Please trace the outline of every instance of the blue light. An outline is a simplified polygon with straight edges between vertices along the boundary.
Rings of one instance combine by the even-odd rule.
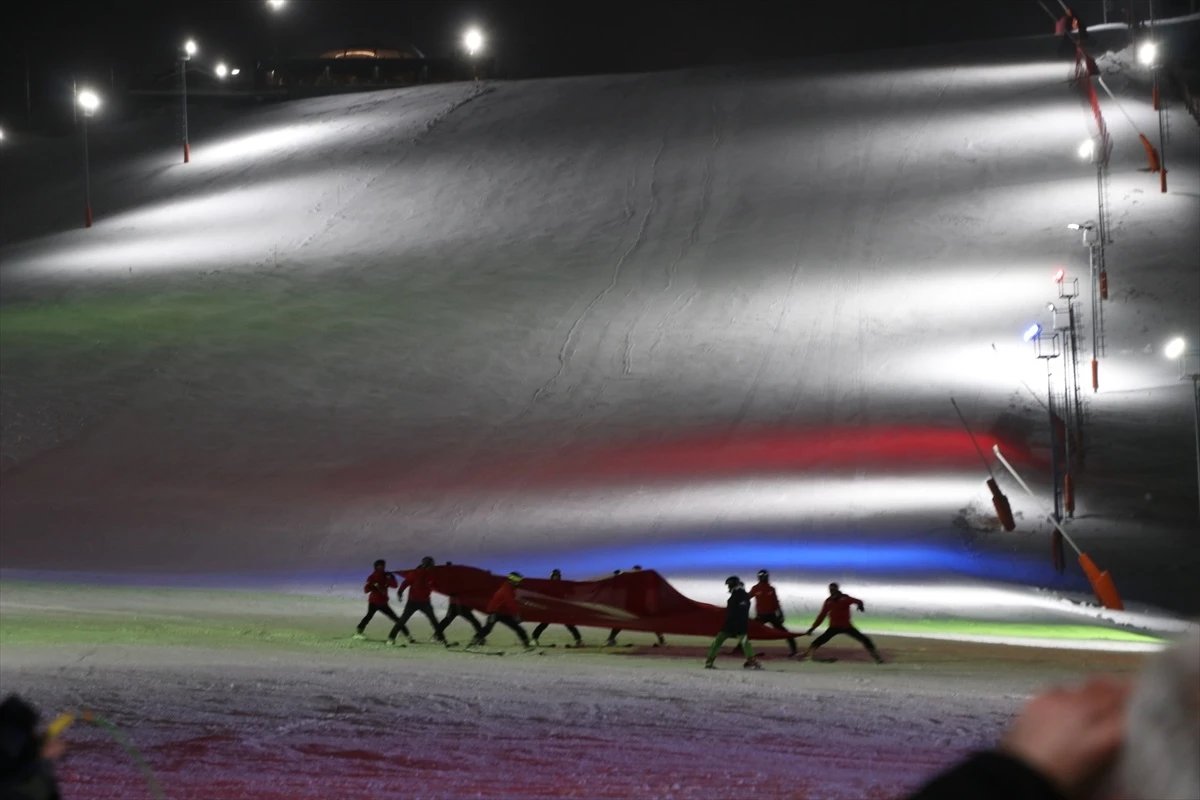
[[[1042,577],[1050,570],[1012,556],[988,556],[970,552],[958,545],[870,542],[803,542],[762,539],[736,539],[669,542],[566,549],[554,552],[495,554],[475,559],[475,565],[499,571],[517,568],[529,575],[547,575],[553,567],[563,569],[574,579],[605,576],[617,568],[626,570],[638,563],[666,574],[752,572],[765,566],[780,572],[849,572],[880,575],[967,575],[1022,580]]]
[[[1041,331],[1041,326],[1035,323],[1028,328],[1023,335],[1024,342],[1029,342],[1038,337]]]

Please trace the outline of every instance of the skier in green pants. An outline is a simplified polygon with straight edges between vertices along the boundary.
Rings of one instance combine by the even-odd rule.
[[[722,644],[730,638],[736,638],[747,659],[743,665],[744,669],[762,669],[754,655],[748,636],[748,628],[751,600],[740,579],[736,576],[730,576],[725,583],[730,593],[724,625],[716,637],[709,650],[705,665],[706,669],[713,669],[716,657]]]

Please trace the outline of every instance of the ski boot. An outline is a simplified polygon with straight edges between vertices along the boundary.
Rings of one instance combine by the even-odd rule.
[[[743,665],[743,669],[761,670],[763,669],[762,665],[758,662],[757,658],[750,658],[745,661]]]
[[[873,659],[876,664],[881,664],[885,663],[883,657],[876,651],[872,651],[871,654]]]
[[[359,631],[352,636],[352,640],[366,640],[367,638],[363,632]]]
[[[395,638],[388,638],[385,643],[389,646],[397,646],[398,644]]]
[[[542,647],[537,639],[533,639],[532,642],[532,647],[537,648]]]
[[[704,668],[707,669],[715,669],[715,665],[713,661],[709,660],[705,662]]]
[[[614,638],[610,638],[605,641],[604,646],[609,647],[616,647],[617,643]]]

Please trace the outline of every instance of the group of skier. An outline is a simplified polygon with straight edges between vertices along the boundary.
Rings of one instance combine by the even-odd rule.
[[[450,595],[447,615],[439,621],[432,610],[431,597],[435,589],[432,570],[435,563],[432,557],[425,557],[417,568],[404,573],[403,582],[397,582],[396,573],[387,570],[385,559],[377,560],[363,588],[368,598],[368,610],[358,625],[354,639],[365,639],[365,629],[376,614],[381,614],[394,622],[387,640],[388,644],[397,645],[397,637],[402,634],[409,644],[416,642],[405,624],[418,611],[429,620],[436,642],[449,646],[444,633],[451,622],[460,616],[472,626],[474,634],[469,646],[483,645],[498,623],[510,628],[526,649],[533,649],[550,623],[541,623],[535,627],[531,639],[522,626],[516,589],[524,578],[519,572],[511,572],[491,597],[485,609],[486,618],[482,625],[470,608]],[[724,623],[708,651],[705,668],[713,668],[721,645],[731,638],[736,640],[735,651],[745,655],[744,669],[761,669],[748,638],[751,602],[755,607],[754,620],[787,633],[782,608],[768,571],[764,569],[758,572],[758,582],[748,591],[738,576],[730,576],[725,583],[729,592]],[[838,584],[830,583],[828,596],[819,614],[807,631],[786,637],[790,656],[805,659],[836,635],[845,634],[860,642],[877,663],[884,661],[871,640],[851,623],[851,608],[865,610],[863,601],[840,592]],[[810,636],[828,616],[829,627],[800,654],[795,641],[797,636]],[[399,617],[390,607],[388,595],[390,589],[397,589],[397,597],[407,589],[407,600]],[[574,625],[565,624],[577,647],[584,646],[580,632]],[[612,646],[620,629],[612,629],[605,645]],[[562,581],[561,571],[555,568],[550,577],[550,581]],[[657,633],[656,647],[666,644],[662,634]]]

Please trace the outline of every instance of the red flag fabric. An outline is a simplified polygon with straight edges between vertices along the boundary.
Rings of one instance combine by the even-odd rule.
[[[714,636],[721,630],[725,617],[725,608],[692,600],[681,594],[654,570],[630,571],[593,581],[575,581],[526,578],[516,587],[522,621],[644,631],[664,634]],[[507,577],[469,566],[449,565],[431,568],[435,590],[475,610],[484,610],[495,591]],[[761,623],[750,621],[749,636],[753,639],[784,639],[789,635]]]

